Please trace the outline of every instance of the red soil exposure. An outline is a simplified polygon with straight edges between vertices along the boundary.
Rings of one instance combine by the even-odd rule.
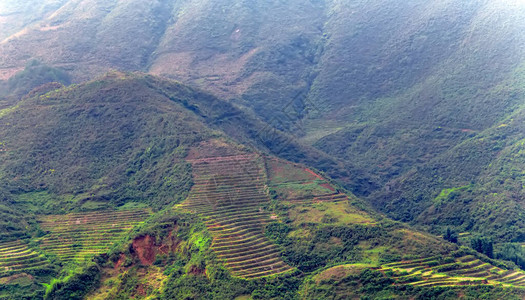
[[[177,226],[172,230],[166,238],[165,237],[160,245],[155,245],[155,238],[149,235],[147,235],[135,238],[132,243],[133,254],[137,256],[143,265],[152,265],[156,258],[156,254],[167,254],[174,251],[181,241],[172,233],[178,230]]]
[[[173,231],[171,231],[168,236],[164,240],[162,244],[158,247],[158,252],[162,253],[163,254],[167,254],[171,252],[175,251],[180,242],[180,241],[177,237],[173,235],[173,232],[177,231],[178,230],[178,226],[176,225]]]
[[[322,177],[311,170],[307,168],[304,169],[304,170],[309,173],[315,177],[320,180],[325,180]]]
[[[328,183],[324,183],[319,185],[330,190],[331,191],[335,192],[335,189]]]
[[[155,260],[157,252],[157,248],[155,245],[155,239],[149,235],[145,235],[134,239],[132,244],[132,248],[139,259],[143,265],[152,265]]]
[[[114,269],[118,269],[124,262],[126,257],[125,256],[124,254],[121,254],[117,262],[115,263],[114,268]]]

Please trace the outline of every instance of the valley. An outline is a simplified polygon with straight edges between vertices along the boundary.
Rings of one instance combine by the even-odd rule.
[[[525,66],[525,2],[519,0],[425,1],[367,0],[344,1],[170,0],[57,0],[29,1],[3,0],[0,4],[0,299],[10,299],[523,299],[525,295]]]

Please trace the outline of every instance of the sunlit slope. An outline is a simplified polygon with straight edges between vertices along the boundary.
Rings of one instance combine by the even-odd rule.
[[[127,2],[83,0],[55,1],[47,0],[46,8],[55,12],[44,18],[36,18],[36,24],[23,29],[1,44],[2,78],[7,78],[22,68],[29,59],[38,58],[51,65],[66,68],[77,79],[88,79],[111,68],[146,71],[180,80],[206,89],[225,98],[239,99],[269,120],[277,114],[285,121],[285,114],[280,114],[287,104],[295,100],[293,117],[303,117],[302,109],[309,102],[314,102],[342,120],[355,120],[374,103],[383,100],[405,108],[395,113],[428,117],[437,114],[457,116],[494,112],[494,108],[501,108],[501,101],[490,102],[491,108],[476,107],[469,113],[468,95],[489,99],[484,92],[505,78],[523,59],[522,51],[524,22],[522,18],[524,4],[518,1],[421,2],[417,1],[357,1],[349,2],[331,1],[244,2],[236,0],[220,1],[146,2],[135,0]],[[295,99],[298,92],[308,96],[307,102],[303,96]],[[38,5],[27,13],[37,14]],[[435,109],[428,105],[439,102]]]
[[[479,297],[519,299],[523,293],[522,287],[525,274],[514,266],[501,264],[473,251],[467,251],[436,237],[393,223],[375,212],[354,196],[343,190],[322,174],[305,167],[273,158],[266,158],[266,166],[270,194],[275,215],[274,222],[267,226],[267,230],[273,241],[282,247],[285,261],[305,272],[306,276],[299,293],[301,299],[321,299],[325,298],[350,299],[364,297],[397,299],[439,297],[446,299],[462,299],[467,292],[473,297]]]
[[[124,210],[122,211],[102,211],[91,213],[79,213],[64,215],[53,215],[41,217],[40,226],[47,234],[39,240],[39,249],[44,252],[54,256],[63,261],[80,261],[91,258],[99,254],[106,253],[115,243],[120,241],[130,230],[139,225],[151,214],[145,210]]]
[[[240,153],[236,155],[218,156],[209,156],[190,158],[192,165],[194,180],[194,185],[187,199],[177,207],[193,211],[203,218],[205,223],[213,238],[212,249],[224,263],[234,276],[245,278],[256,278],[284,273],[293,269],[281,260],[278,248],[264,236],[265,226],[270,220],[270,213],[267,209],[270,201],[266,188],[266,176],[262,157],[253,153]],[[199,148],[196,152],[207,151]]]
[[[177,79],[243,105],[274,127],[284,130],[323,151],[303,160],[303,153],[296,153],[301,146],[286,137],[269,143],[282,158],[309,163],[344,183],[346,187],[359,196],[369,196],[376,206],[396,219],[407,221],[422,219],[421,213],[431,208],[431,200],[442,191],[496,178],[493,171],[481,180],[479,166],[488,166],[491,159],[474,153],[469,156],[475,163],[465,165],[463,146],[488,129],[501,125],[522,104],[525,97],[524,87],[525,5],[522,1],[472,1],[464,2],[378,1],[288,1],[284,2],[252,1],[160,1],[149,3],[141,1],[48,0],[39,14],[40,5],[27,6],[9,1],[4,6],[11,19],[11,12],[28,11],[28,15],[38,15],[30,27],[17,25],[18,30],[0,44],[0,78],[10,78],[32,59],[38,59],[54,67],[64,68],[75,81],[91,78],[112,68],[142,71]],[[229,135],[241,132],[245,140],[260,141],[262,126],[254,130],[255,122],[248,122],[243,130],[237,131],[237,122],[229,124]],[[517,189],[511,193],[496,192],[501,199],[496,211],[522,196]],[[455,214],[444,209],[442,224],[458,226]],[[406,189],[396,187],[410,177],[415,184]],[[217,124],[233,120],[237,115],[223,114]],[[507,136],[500,136],[503,144],[511,143]],[[437,167],[439,174],[425,175]],[[463,167],[444,171],[459,164]]]
[[[18,273],[27,272],[30,270],[49,266],[49,261],[40,253],[30,249],[26,243],[28,241],[19,241],[0,243],[0,277],[2,277]]]

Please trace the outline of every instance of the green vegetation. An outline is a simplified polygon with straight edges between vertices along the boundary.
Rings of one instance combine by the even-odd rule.
[[[38,240],[38,246],[41,251],[61,261],[68,261],[73,260],[81,262],[96,255],[105,253],[129,231],[136,226],[141,224],[149,216],[149,212],[144,210],[121,210],[116,212],[108,211],[89,213],[81,213],[65,215],[54,215],[42,217],[40,226],[43,231],[47,233],[44,237]]]
[[[28,245],[21,241],[13,241],[15,242],[0,243],[0,276],[5,276],[17,273],[28,272],[35,269],[42,270],[50,269],[49,261],[42,255],[29,248]]]
[[[522,289],[512,289],[496,286],[479,285],[480,280],[466,280],[462,282],[457,281],[447,282],[443,279],[438,277],[437,285],[434,285],[429,278],[427,285],[420,286],[412,284],[402,285],[396,284],[396,277],[376,270],[370,270],[358,265],[343,266],[348,270],[341,272],[340,267],[329,269],[311,278],[307,279],[300,292],[304,299],[346,299],[350,298],[371,299],[406,299],[408,298],[423,299],[521,299],[524,295]],[[460,289],[451,287],[450,283],[464,285]],[[413,276],[414,280],[418,280],[417,276]],[[442,286],[441,283],[447,283]]]
[[[229,0],[218,3],[170,2],[112,4],[90,1],[85,10],[78,10],[66,0],[43,4],[37,1],[20,3],[10,0],[2,4],[2,39],[12,36],[0,44],[2,67],[1,78],[6,80],[37,57],[47,64],[65,68],[75,82],[89,79],[112,68],[143,71],[178,79],[240,104],[252,112],[239,111],[228,104],[207,99],[199,102],[178,98],[184,106],[202,116],[205,122],[244,142],[249,141],[289,160],[305,163],[325,172],[358,196],[365,196],[392,218],[424,226],[438,235],[448,226],[458,231],[472,231],[506,242],[522,242],[522,217],[518,199],[522,196],[520,166],[523,160],[516,145],[522,138],[519,119],[524,93],[523,17],[523,5],[475,1],[460,3],[415,3],[390,0],[356,1],[342,4],[336,1],[248,2]],[[510,218],[509,230],[501,233],[490,225],[492,219],[503,220],[508,211],[515,211]],[[448,202],[440,194],[443,190],[462,186],[470,188],[454,192]],[[313,143],[320,151],[297,142],[292,136]],[[120,198],[133,197],[132,192]],[[254,114],[269,124],[257,120]],[[284,28],[277,33],[271,29]],[[495,199],[486,198],[496,193]]]
[[[0,94],[0,96],[13,95],[20,97],[25,95],[37,87],[42,86],[48,83],[58,83],[58,85],[46,91],[48,91],[60,88],[63,85],[69,85],[71,82],[70,76],[63,70],[51,67],[47,65],[43,64],[36,60],[32,60],[27,63],[24,70],[9,78],[9,80],[4,84],[6,85],[4,95]]]
[[[25,70],[1,83],[0,123],[0,297],[61,299],[178,298],[242,299],[405,298],[522,298],[523,273],[491,257],[509,260],[523,267],[521,242],[525,241],[522,204],[523,188],[523,68],[518,48],[521,10],[510,11],[477,1],[455,5],[390,1],[356,1],[350,4],[323,1],[232,2],[226,3],[123,3],[107,4],[87,2],[85,11],[66,5],[57,13],[0,45],[1,79],[26,66]],[[110,67],[151,72],[181,78],[234,101],[222,101],[209,94],[149,75],[112,72],[88,83],[62,87]],[[444,236],[445,241],[390,220],[329,179],[329,175],[397,220],[406,221]],[[500,38],[479,51],[480,30]],[[510,18],[502,28],[492,15],[477,13],[496,9]],[[467,244],[482,254],[452,254],[459,246]],[[258,153],[258,149],[305,165],[293,164]],[[30,60],[37,56],[60,69]],[[100,24],[84,33],[84,23]],[[297,138],[314,143],[316,149],[298,142]],[[234,141],[254,145],[254,149],[236,145]],[[475,59],[465,59],[464,53],[477,53]],[[468,231],[471,239],[455,234]]]
[[[98,267],[94,265],[84,268],[83,272],[69,276],[63,281],[54,281],[51,286],[49,286],[44,299],[72,299],[79,300],[84,299],[84,297],[91,289],[99,284],[100,280],[100,271]]]
[[[443,238],[448,241],[453,243],[457,243],[458,241],[458,234],[449,228],[448,227],[445,233]]]
[[[233,276],[244,278],[258,278],[288,272],[292,269],[281,260],[278,249],[264,237],[264,225],[269,222],[269,213],[263,208],[269,204],[269,199],[264,190],[265,176],[261,162],[261,158],[253,154],[196,159],[192,161],[194,180],[195,184],[187,200],[178,207],[196,212],[203,218],[213,238],[212,249],[231,272]]]
[[[500,250],[496,252],[496,258],[504,260],[511,261],[521,268],[525,270],[525,251],[524,247],[520,244],[507,243],[500,246]]]
[[[490,240],[486,238],[474,238],[472,239],[471,240],[471,248],[477,251],[486,255],[487,257],[492,258],[494,257],[493,242]]]
[[[268,299],[282,296],[288,299],[293,299],[300,283],[300,279],[296,278],[297,274],[290,274],[285,276],[246,280],[237,277],[233,277],[212,249],[210,241],[212,236],[207,230],[207,226],[195,214],[172,209],[168,209],[154,216],[130,234],[131,244],[122,244],[121,250],[116,249],[110,254],[108,259],[98,259],[102,278],[100,287],[88,295],[87,299],[115,299],[136,297],[140,298],[155,297],[162,299],[183,299],[187,298],[232,299],[248,295],[255,299]],[[143,254],[150,251],[157,257],[153,260],[145,260]],[[141,243],[148,235],[153,243]]]

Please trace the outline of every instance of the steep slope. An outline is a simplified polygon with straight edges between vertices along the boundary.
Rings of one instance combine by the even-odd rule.
[[[210,133],[202,123],[182,106],[149,89],[146,82],[138,77],[127,77],[123,74],[114,73],[100,79],[77,87],[61,89],[22,101],[1,116],[2,129],[1,136],[3,150],[0,155],[2,163],[1,176],[10,192],[15,194],[32,193],[42,191],[42,206],[35,209],[51,211],[66,211],[72,207],[117,205],[146,198],[149,204],[160,207],[176,198],[172,193],[173,189],[180,190],[180,198],[190,187],[190,180],[183,175],[189,173],[189,166],[177,157],[184,157],[184,145],[190,145]],[[23,206],[28,199],[19,198],[14,202]],[[190,92],[181,87],[181,93]]]
[[[49,16],[63,5],[68,0],[41,1],[31,0],[22,2],[14,0],[4,0],[0,5],[0,39],[2,41],[10,36],[19,32]]]
[[[188,149],[205,138],[216,134],[215,130],[222,130],[238,141],[249,143],[267,150],[283,149],[281,143],[288,147],[282,154],[306,162],[315,162],[327,169],[342,170],[346,168],[319,152],[299,144],[284,133],[273,130],[266,135],[262,136],[269,127],[263,122],[235,107],[208,94],[185,87],[178,83],[144,75],[113,72],[93,81],[79,85],[50,91],[46,88],[1,111],[0,151],[2,204],[12,203],[26,211],[35,210],[53,212],[66,212],[73,208],[100,208],[118,206],[128,202],[144,202],[156,208],[164,207],[168,203],[184,199],[191,186],[190,173],[190,164],[183,159]]]
[[[76,79],[86,79],[112,68],[146,71],[172,77],[207,89],[223,97],[240,100],[270,119],[299,93],[309,94],[309,101],[296,98],[299,111],[310,101],[325,105],[331,111],[347,107],[337,114],[347,120],[356,118],[348,108],[407,93],[423,94],[409,112],[425,110],[429,115],[436,111],[428,109],[430,103],[453,101],[459,106],[462,94],[475,95],[477,89],[489,88],[502,79],[523,59],[521,48],[523,44],[521,11],[524,5],[519,1],[483,1],[424,3],[416,1],[355,1],[351,3],[336,1],[289,1],[285,3],[229,0],[225,2],[205,1],[157,1],[147,4],[140,1],[113,1],[72,0],[65,2],[49,1],[48,7],[57,7],[55,13],[31,27],[27,28],[0,44],[4,80],[9,77],[31,58],[39,58],[52,65],[70,69]],[[38,42],[41,47],[30,47]],[[39,11],[36,5],[31,12]]]
[[[362,266],[358,281],[367,278],[389,283],[396,280],[407,290],[413,285],[397,278],[406,275],[374,272],[376,268],[393,269],[392,263],[407,260],[430,259],[438,256],[453,259],[475,254],[434,236],[420,232],[382,216],[349,192],[333,183],[329,177],[305,166],[282,160],[236,141],[253,140],[258,128],[264,128],[265,123],[233,106],[210,95],[173,82],[148,75],[111,72],[96,80],[26,97],[0,115],[2,150],[0,154],[0,172],[3,192],[2,214],[10,217],[2,226],[0,251],[5,257],[0,259],[0,298],[11,299],[47,297],[51,299],[105,299],[158,297],[168,299],[189,298],[232,299],[240,296],[258,299],[300,298],[304,284],[319,273],[337,266],[356,265]],[[481,271],[494,270],[506,276],[504,292],[510,295],[520,295],[521,274],[510,264],[503,264],[478,254],[476,264],[483,267],[469,292],[476,297],[484,293],[499,293],[498,281],[483,281],[492,275]],[[444,276],[461,283],[469,279],[461,274],[443,274],[436,268],[431,275],[422,276],[421,284],[408,292],[414,297],[432,293],[450,292],[449,288],[435,290],[425,286]],[[324,156],[294,141],[289,141],[298,151],[293,153],[305,161]],[[377,285],[374,289],[404,296],[389,285]],[[281,131],[270,142],[286,137]],[[261,140],[256,146],[263,148],[267,144]],[[254,126],[247,129],[240,124]]]
[[[219,148],[216,142],[206,146],[197,148],[199,153],[191,156],[192,167],[195,184],[187,199],[179,207],[195,212],[203,218],[213,238],[212,249],[231,271],[232,275],[244,278],[256,278],[284,273],[293,270],[287,265],[279,258],[279,251],[264,235],[264,227],[270,220],[270,214],[263,208],[269,205],[270,201],[266,189],[265,176],[262,158],[253,154],[235,153],[231,155],[209,157],[205,155],[215,148]]]
[[[110,69],[149,71],[158,75],[163,75],[204,88],[224,98],[243,99],[243,103],[252,106],[269,120],[276,111],[281,109],[283,102],[290,102],[298,92],[307,93],[313,78],[315,65],[321,49],[322,28],[325,21],[325,5],[323,1],[306,2],[302,1],[268,2],[230,0],[221,2],[211,1],[156,1],[146,3],[142,1],[119,1],[69,0],[51,15],[34,26],[27,27],[0,43],[0,79],[7,79],[22,68],[28,59],[37,58],[50,65],[68,70],[77,81],[87,80]],[[307,104],[299,97],[294,105],[300,110]],[[261,88],[270,85],[272,89]]]
[[[525,39],[522,33],[525,25],[521,16],[525,9],[525,5],[518,1],[470,1],[416,4],[412,1],[384,6],[384,17],[376,20],[389,20],[386,24],[370,25],[371,19],[363,19],[359,30],[334,34],[332,43],[325,51],[341,54],[336,66],[347,66],[348,61],[352,63],[348,68],[323,68],[314,85],[319,89],[314,95],[329,106],[327,117],[336,121],[312,120],[310,125],[313,141],[318,148],[337,157],[354,161],[358,169],[367,169],[381,189],[368,197],[377,208],[397,219],[423,225],[441,234],[447,226],[455,227],[458,232],[467,231],[490,236],[500,241],[522,241],[521,225],[523,212],[519,179],[505,171],[523,163],[515,144],[523,138],[523,131],[497,128],[519,114],[525,99],[523,69]],[[364,45],[361,52],[344,55],[343,46],[349,44]],[[387,18],[398,13],[386,12],[387,8],[400,8],[399,14],[411,14],[410,18]],[[439,198],[440,193],[457,189],[448,199]],[[390,28],[404,28],[399,33],[385,34]],[[513,150],[502,150],[515,145]],[[372,9],[369,16],[378,11]]]
[[[177,79],[202,88],[252,109],[272,127],[283,129],[326,152],[345,161],[352,161],[351,173],[362,173],[360,183],[346,182],[352,191],[364,195],[468,139],[470,135],[495,125],[518,105],[523,97],[521,82],[514,79],[522,73],[524,37],[523,3],[519,0],[422,2],[418,1],[307,1],[267,2],[231,0],[225,1],[156,1],[147,4],[140,1],[114,1],[70,0],[45,19],[0,44],[1,77],[5,79],[22,69],[28,59],[37,58],[55,67],[62,67],[69,71],[75,80],[89,79],[111,68],[145,71]],[[342,170],[335,175],[345,177]]]
[[[249,136],[264,127],[264,123],[232,106],[210,95],[181,85],[177,83],[146,75],[112,72],[93,81],[67,87],[51,85],[35,90],[12,106],[3,110],[0,117],[2,148],[1,155],[2,197],[1,248],[6,257],[1,259],[1,278],[8,283],[0,288],[0,298],[41,297],[45,293],[59,297],[80,298],[99,281],[99,266],[93,266],[92,259],[100,255],[102,260],[108,257],[104,255],[130,240],[130,231],[139,230],[151,212],[147,205],[155,211],[167,209],[185,199],[192,190],[194,194],[202,176],[197,166],[192,172],[191,151],[210,138],[226,138],[221,128],[239,140],[254,140]],[[252,263],[252,267],[234,274],[240,277],[254,278],[282,273],[293,269],[282,262],[280,272],[268,271],[265,265],[259,269],[248,259],[241,263]],[[246,189],[267,200],[264,178],[261,182],[245,182]],[[150,243],[137,237],[134,255],[147,262],[151,259],[148,250],[141,249]],[[280,250],[276,247],[272,249],[273,263],[268,265],[270,269],[278,264]],[[238,151],[256,154],[244,146],[236,145]],[[154,222],[153,226],[166,226],[170,229],[174,224]],[[284,134],[276,132],[269,142],[281,137],[285,138]],[[307,158],[312,150],[297,149]],[[258,236],[264,240],[264,226],[260,226]],[[207,155],[213,152],[215,147],[207,147]],[[41,284],[53,283],[44,291]],[[231,260],[227,268],[237,268]],[[273,243],[266,241],[267,251]],[[215,243],[213,251],[220,252]],[[197,185],[192,189],[193,179]],[[222,260],[216,263],[222,266]]]
[[[463,298],[467,292],[470,297],[496,297],[517,298],[522,296],[521,287],[525,273],[494,266],[496,262],[470,252],[458,251],[456,246],[385,219],[364,207],[358,199],[332,184],[328,179],[308,168],[272,157],[258,155],[224,139],[210,139],[191,149],[187,158],[193,165],[196,184],[186,201],[165,212],[163,216],[135,234],[136,238],[126,250],[112,254],[119,259],[102,269],[102,286],[88,295],[88,299],[115,299],[119,297],[145,298],[155,296],[165,299],[182,298],[245,299],[318,299],[322,296],[340,299],[358,296],[387,295],[391,298],[400,299],[435,296],[445,299]],[[264,270],[266,261],[277,265],[281,259],[297,270],[283,274],[276,268],[253,274],[250,271]],[[248,197],[249,187],[252,194],[259,189],[259,197]],[[267,191],[267,199],[261,193],[262,189]],[[127,267],[122,266],[122,261],[128,261]],[[187,214],[188,210],[197,214]]]
[[[470,138],[432,160],[427,164],[390,183],[388,192],[384,191],[377,194],[377,205],[384,205],[395,214],[399,216],[408,211],[407,219],[414,218],[415,222],[428,226],[437,232],[444,232],[445,226],[455,226],[458,232],[474,232],[493,237],[499,241],[523,242],[525,237],[523,230],[523,134],[524,130],[523,125],[524,109],[519,109],[499,124],[470,137]]]
[[[425,161],[466,139],[472,134],[495,125],[523,102],[523,52],[519,50],[525,43],[522,33],[525,25],[520,16],[525,7],[517,2],[512,5],[498,1],[487,3],[472,1],[467,4],[450,5],[449,11],[440,12],[445,18],[457,16],[465,19],[447,21],[446,25],[428,21],[426,28],[415,30],[408,37],[414,40],[429,41],[416,50],[406,45],[410,40],[398,45],[383,45],[370,54],[375,60],[356,58],[366,66],[378,72],[365,77],[361,80],[371,85],[360,89],[361,95],[357,90],[347,94],[330,85],[321,83],[319,87],[327,86],[327,93],[333,93],[332,97],[328,96],[322,97],[332,104],[336,97],[354,97],[340,103],[350,110],[338,112],[347,127],[319,142],[318,147],[345,157],[358,156],[366,164],[375,162],[372,168],[386,179],[406,171],[420,161]],[[387,54],[400,52],[397,56],[412,60],[425,60],[424,64],[415,62],[406,66],[390,66],[391,72],[386,72],[381,64],[395,63],[402,58],[389,58]],[[436,38],[429,37],[429,33],[448,32],[444,37],[451,38],[450,42],[436,45]],[[411,28],[433,9],[422,9],[422,17],[407,20],[403,27]],[[336,82],[345,74],[333,74],[323,82]],[[374,39],[389,37],[371,32],[361,38]],[[414,78],[400,83],[394,81],[389,84],[388,79],[404,80],[408,75]],[[334,42],[334,47],[345,45],[341,42]],[[377,162],[389,162],[376,168]],[[497,38],[488,40],[487,36],[495,36],[497,32]],[[478,10],[467,7],[474,4]],[[384,91],[380,89],[385,86],[390,87]],[[505,23],[500,21],[505,15]],[[439,58],[448,53],[444,59]],[[399,73],[387,75],[395,71]]]

